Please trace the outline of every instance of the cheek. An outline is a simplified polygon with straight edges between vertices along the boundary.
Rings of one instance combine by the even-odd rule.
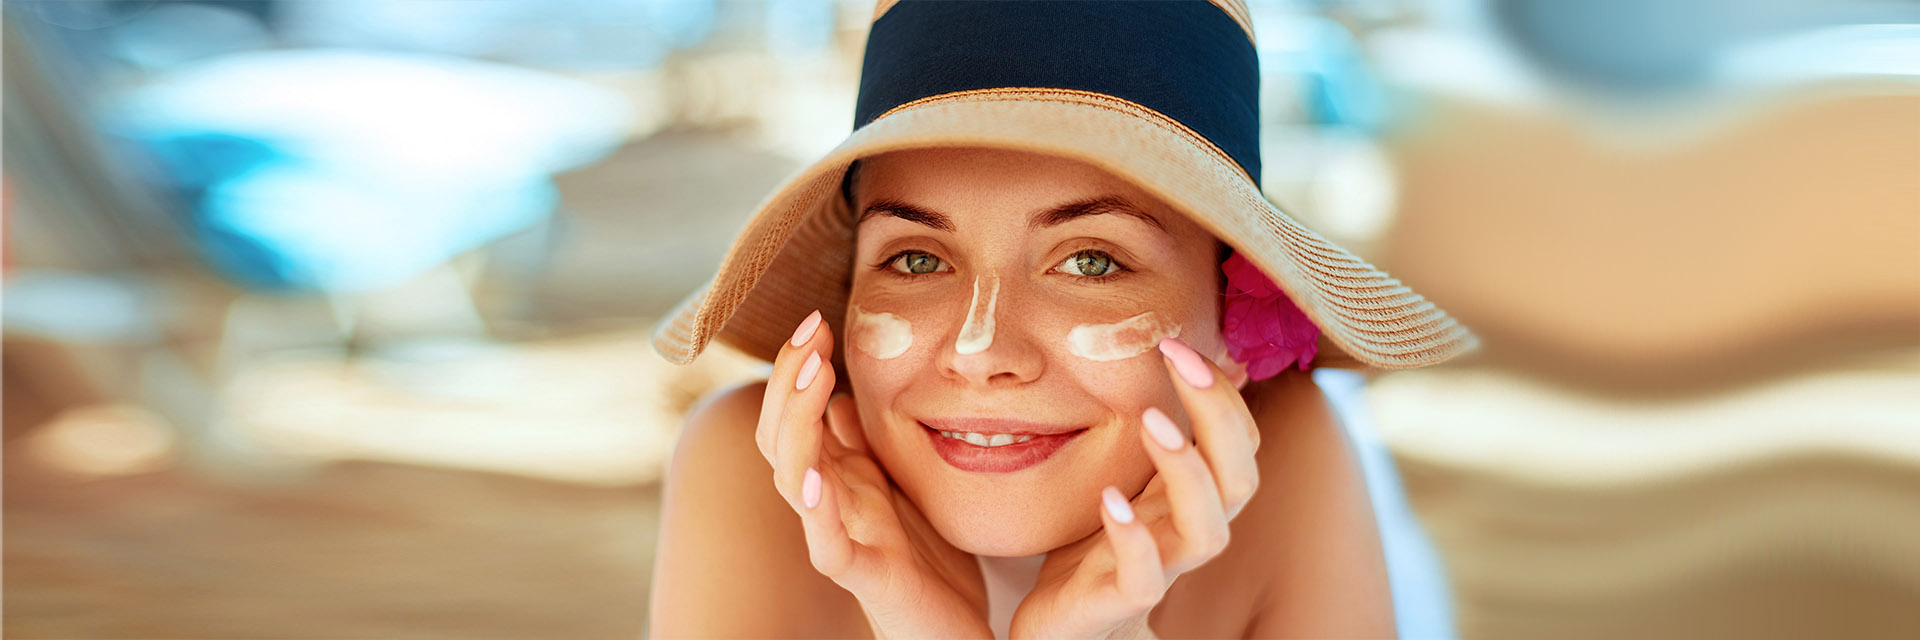
[[[897,406],[911,389],[935,376],[935,334],[944,328],[935,319],[914,314],[915,305],[890,300],[866,300],[864,304],[849,304],[846,320],[846,349],[848,384],[857,402],[869,443],[886,463],[896,462],[897,451],[911,443],[899,439],[919,433],[898,428]]]
[[[1141,416],[1150,407],[1157,407],[1175,415],[1180,402],[1156,350],[1152,355],[1104,362],[1080,360],[1064,370],[1076,378],[1079,398],[1099,406],[1107,421],[1091,434],[1081,455],[1076,458],[1067,479],[1062,479],[1063,487],[1071,487],[1065,493],[1091,505],[1102,487],[1114,485],[1131,495],[1143,487],[1154,471],[1152,462],[1140,438]]]
[[[879,409],[890,404],[928,363],[921,356],[922,349],[916,349],[915,322],[899,314],[867,308],[861,305],[849,305],[846,321],[848,382],[862,412],[863,423],[868,426],[870,440],[884,436],[873,433],[884,413]]]
[[[1068,331],[1065,340],[1067,351],[1076,357],[1096,362],[1111,362],[1135,357],[1155,348],[1162,339],[1180,336],[1182,327],[1158,312],[1149,311],[1116,323],[1079,325]]]
[[[1157,407],[1173,415],[1184,415],[1177,391],[1158,351],[1158,343],[1173,336],[1185,340],[1184,333],[1193,333],[1202,338],[1209,332],[1200,327],[1188,328],[1168,314],[1157,311],[1147,311],[1116,322],[1078,325],[1065,332],[1060,351],[1071,356],[1063,359],[1064,368],[1081,381],[1080,386],[1095,397],[1113,413],[1113,419],[1128,427],[1115,442],[1115,446],[1125,449],[1139,449],[1134,432],[1140,428],[1141,415],[1148,407]],[[1143,452],[1137,461],[1146,464]]]
[[[868,357],[878,360],[892,360],[906,353],[915,343],[912,323],[899,315],[883,312],[869,312],[858,306],[850,308],[848,336],[853,348]]]
[[[1172,411],[1169,403],[1178,403],[1177,394],[1157,347],[1162,339],[1180,335],[1182,327],[1156,312],[1146,312],[1117,323],[1075,326],[1057,333],[1053,364],[1056,374],[1072,378],[1074,387],[1105,408],[1111,420],[1138,428],[1141,414],[1150,406]]]

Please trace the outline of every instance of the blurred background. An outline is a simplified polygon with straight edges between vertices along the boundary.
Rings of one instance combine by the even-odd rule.
[[[654,319],[707,278],[756,204],[787,176],[848,134],[871,2],[824,0],[143,1],[6,0],[4,4],[4,182],[0,189],[0,381],[4,387],[4,634],[21,638],[509,637],[634,638],[644,629],[661,479],[683,413],[706,392],[762,375],[764,364],[716,348],[691,367],[668,366],[646,342]],[[1439,561],[1423,603],[1445,608],[1422,633],[1479,638],[1920,636],[1920,4],[1894,0],[1252,0],[1263,74],[1264,182],[1272,200],[1424,293],[1482,334],[1482,353],[1441,367],[1374,376],[1350,395],[1372,416],[1355,440],[1391,453],[1373,488],[1387,505],[1403,495],[1414,519],[1381,517],[1388,537],[1427,535]]]

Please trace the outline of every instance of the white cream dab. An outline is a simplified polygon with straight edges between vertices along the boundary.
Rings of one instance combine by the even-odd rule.
[[[854,305],[851,326],[854,346],[874,358],[883,360],[895,358],[905,353],[912,346],[913,338],[910,323],[899,316],[889,313],[869,313]]]
[[[1104,362],[1134,357],[1155,348],[1162,339],[1179,336],[1181,327],[1167,320],[1158,313],[1149,311],[1129,318],[1118,323],[1097,325],[1080,325],[1071,330],[1066,338],[1070,352],[1088,360]]]
[[[994,314],[999,286],[999,278],[992,276],[977,276],[973,286],[973,296],[970,302],[968,315],[960,331],[955,344],[956,352],[962,354],[973,354],[988,349],[993,341],[995,325]],[[980,302],[981,278],[991,279],[991,289],[983,311]]]

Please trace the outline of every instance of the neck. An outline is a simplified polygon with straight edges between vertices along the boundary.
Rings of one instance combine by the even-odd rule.
[[[1030,556],[977,556],[988,597],[989,608],[988,615],[990,628],[994,631],[996,639],[1004,639],[1008,634],[1013,613],[1036,582],[1046,553]]]

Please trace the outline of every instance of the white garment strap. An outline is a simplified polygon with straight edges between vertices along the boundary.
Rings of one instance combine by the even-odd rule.
[[[1041,567],[1045,559],[1045,554],[1023,557],[1002,557],[976,556],[979,562],[989,602],[988,622],[996,640],[1005,640],[1009,639],[1011,620],[1016,609],[1035,584]]]

